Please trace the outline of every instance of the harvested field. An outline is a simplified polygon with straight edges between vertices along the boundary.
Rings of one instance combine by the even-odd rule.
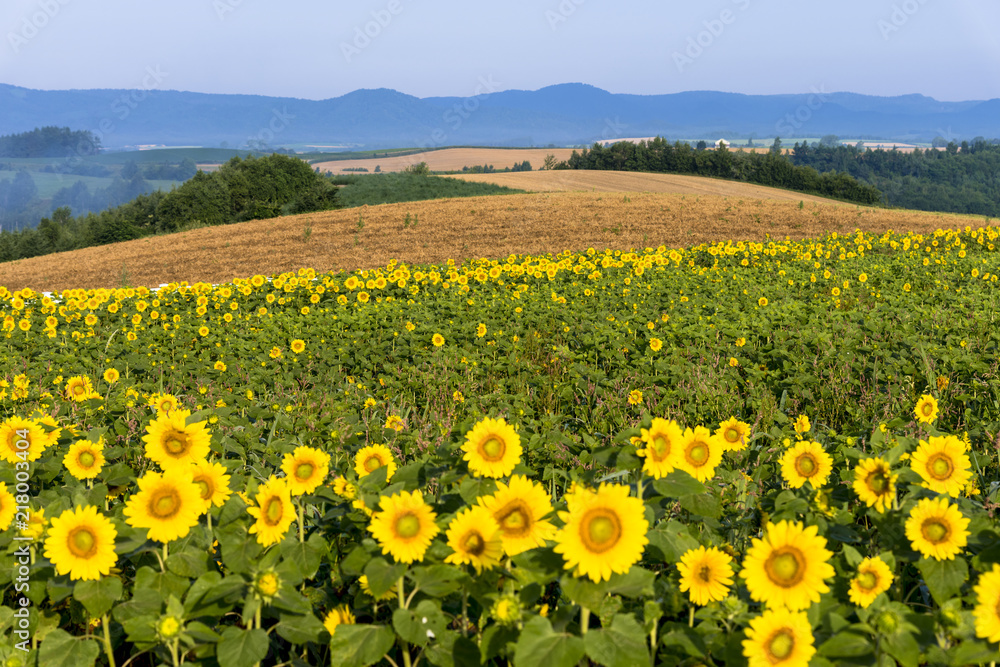
[[[984,219],[975,217],[809,203],[800,209],[797,202],[721,196],[647,193],[572,193],[568,192],[477,197],[402,203],[298,215],[184,232],[0,264],[0,284],[13,290],[26,287],[47,291],[82,288],[154,285],[178,281],[219,283],[257,274],[265,275],[308,267],[321,271],[385,266],[392,258],[407,263],[439,263],[484,257],[501,258],[513,253],[539,254],[593,248],[684,247],[717,240],[761,240],[788,236],[794,239],[822,236],[831,231],[850,233],[856,228],[878,233],[890,229],[927,233],[939,228],[981,227]],[[408,215],[418,223],[403,227]]]
[[[831,203],[841,203],[829,199],[766,186],[687,175],[633,172],[581,170],[558,170],[488,174],[461,174],[453,177],[474,182],[486,182],[536,192],[577,191],[608,192],[640,192],[741,197],[750,198]]]
[[[426,161],[431,171],[458,171],[465,167],[488,164],[497,169],[508,168],[527,160],[535,170],[542,166],[547,155],[552,154],[559,161],[568,160],[573,149],[551,148],[523,149],[477,148],[449,148],[404,156],[363,159],[341,160],[317,163],[311,166],[336,174],[345,173],[345,168],[365,168],[374,173],[375,166],[380,166],[382,172],[391,172],[402,171],[411,165]]]

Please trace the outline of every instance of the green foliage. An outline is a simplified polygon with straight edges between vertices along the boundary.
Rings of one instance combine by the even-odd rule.
[[[22,158],[31,157],[59,157],[91,155],[99,153],[101,149],[100,139],[90,131],[74,131],[67,127],[47,126],[23,133],[0,136],[0,157]]]
[[[523,191],[487,183],[475,183],[452,178],[437,176],[420,176],[402,172],[400,173],[383,173],[360,175],[340,175],[333,177],[333,184],[344,186],[338,192],[339,203],[346,208],[369,205],[444,198],[518,193]]]

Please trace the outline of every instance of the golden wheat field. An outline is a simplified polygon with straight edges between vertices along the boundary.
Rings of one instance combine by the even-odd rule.
[[[383,172],[399,172],[418,162],[426,162],[431,171],[458,171],[465,167],[488,164],[497,169],[509,168],[526,160],[536,169],[542,166],[547,155],[552,154],[559,161],[568,160],[573,149],[557,148],[548,149],[450,148],[424,152],[405,156],[342,160],[323,162],[312,165],[324,172],[329,171],[335,174],[344,173],[347,168],[364,168],[373,173],[377,165]]]
[[[499,258],[515,253],[558,253],[566,250],[643,248],[660,246],[683,247],[719,240],[762,240],[766,237],[800,239],[859,229],[879,233],[889,229],[926,233],[944,227],[982,226],[983,218],[866,208],[837,204],[768,200],[732,196],[649,193],[557,192],[449,199],[370,206],[254,221],[228,226],[201,229],[0,264],[0,284],[12,290],[28,287],[42,291],[123,286],[152,286],[177,281],[221,283],[257,274],[269,275],[311,266],[318,271],[382,267],[393,259],[408,263],[441,263],[482,257]]]
[[[482,174],[460,174],[453,177],[472,182],[485,182],[535,192],[574,191],[613,192],[637,192],[724,196],[792,201],[839,203],[834,200],[760,185],[697,176],[655,173],[587,170],[557,170]]]

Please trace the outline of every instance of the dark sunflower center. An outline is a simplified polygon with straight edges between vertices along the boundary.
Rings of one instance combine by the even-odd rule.
[[[79,527],[72,530],[68,535],[67,546],[71,553],[78,558],[89,558],[93,556],[96,551],[96,538],[89,528],[85,527]]]
[[[813,454],[801,454],[795,461],[796,472],[803,477],[810,477],[817,473],[818,466],[817,462]]]
[[[740,432],[736,428],[730,427],[725,432],[724,436],[727,441],[731,443],[736,443],[740,441]]]
[[[773,658],[772,663],[785,660],[792,654],[795,646],[795,641],[794,636],[791,630],[787,628],[782,628],[775,633],[770,639],[767,644],[767,651],[769,659]]]
[[[396,532],[399,537],[406,539],[412,538],[420,532],[420,519],[412,513],[407,513],[397,519],[396,524]]]
[[[76,385],[73,389],[73,393],[77,395],[82,394],[84,391],[84,387],[81,385]]]
[[[271,526],[277,525],[281,519],[284,512],[283,504],[280,498],[273,496],[266,500],[264,508],[263,517],[266,523]]]
[[[486,544],[481,534],[477,531],[473,530],[468,533],[464,539],[463,543],[463,547],[466,553],[476,556],[480,556],[485,550]]]
[[[177,457],[187,452],[188,445],[186,436],[182,433],[174,431],[164,439],[164,447],[170,455]]]
[[[181,500],[178,492],[174,489],[165,489],[155,492],[152,496],[148,506],[149,513],[159,519],[164,520],[169,519],[176,515],[179,511],[181,506]]]
[[[529,509],[519,501],[515,500],[507,505],[496,513],[495,517],[505,535],[512,537],[517,537],[526,534],[530,531],[532,523],[532,515]]]
[[[795,586],[803,579],[805,573],[804,558],[797,548],[785,547],[775,551],[770,555],[765,564],[765,570],[772,583],[787,588]]]
[[[591,509],[584,516],[581,522],[580,534],[583,545],[589,551],[593,553],[603,553],[615,546],[621,537],[622,529],[620,519],[615,513],[605,509]]]
[[[934,407],[931,403],[925,402],[921,407],[921,411],[924,416],[929,416],[933,413]]]
[[[315,468],[311,463],[300,463],[295,470],[295,477],[300,480],[307,480],[311,478],[314,472]]]
[[[375,456],[371,456],[366,459],[363,466],[366,471],[372,472],[378,469],[382,464],[379,458]]]
[[[707,444],[702,442],[697,442],[689,446],[686,453],[689,463],[696,466],[700,466],[705,464],[709,457],[710,450]]]
[[[947,541],[950,534],[949,526],[939,519],[933,518],[923,522],[921,526],[921,532],[924,538],[929,542],[933,544],[937,544]]]
[[[495,437],[490,437],[481,445],[481,452],[484,458],[491,461],[496,461],[501,459],[506,451],[505,443],[501,440]]]
[[[707,565],[702,565],[697,572],[698,577],[702,582],[707,583],[711,581],[711,568]]]
[[[888,490],[888,480],[884,472],[884,471],[879,470],[870,474],[866,480],[868,488],[874,493],[880,496]]]
[[[954,470],[954,466],[950,458],[942,453],[937,453],[932,456],[927,465],[928,473],[937,480],[945,480],[949,478]]]
[[[651,448],[655,454],[656,460],[662,460],[670,453],[670,442],[662,435],[656,435],[653,439],[652,446]]]
[[[86,468],[90,468],[95,464],[96,460],[94,454],[88,451],[83,451],[79,456],[78,461],[81,467]]]
[[[207,500],[211,498],[213,490],[207,479],[203,478],[194,480],[198,486],[200,491],[200,495],[202,499]]]
[[[866,571],[858,574],[856,579],[859,587],[866,591],[874,589],[878,584],[878,578],[872,571]]]

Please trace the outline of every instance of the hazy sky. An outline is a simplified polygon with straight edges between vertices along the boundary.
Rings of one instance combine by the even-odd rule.
[[[886,96],[917,93],[948,101],[1000,98],[1000,2],[994,0],[841,0],[834,1],[684,0],[509,0],[488,3],[475,0],[295,0],[289,3],[260,0],[0,0],[0,82],[38,89],[97,88],[152,88],[221,93],[243,93],[320,99],[336,97],[356,89],[386,87],[420,97],[443,95],[469,96],[484,92],[482,88],[531,90],[558,83],[585,82],[616,93],[659,94],[699,89],[757,94],[849,91]]]

